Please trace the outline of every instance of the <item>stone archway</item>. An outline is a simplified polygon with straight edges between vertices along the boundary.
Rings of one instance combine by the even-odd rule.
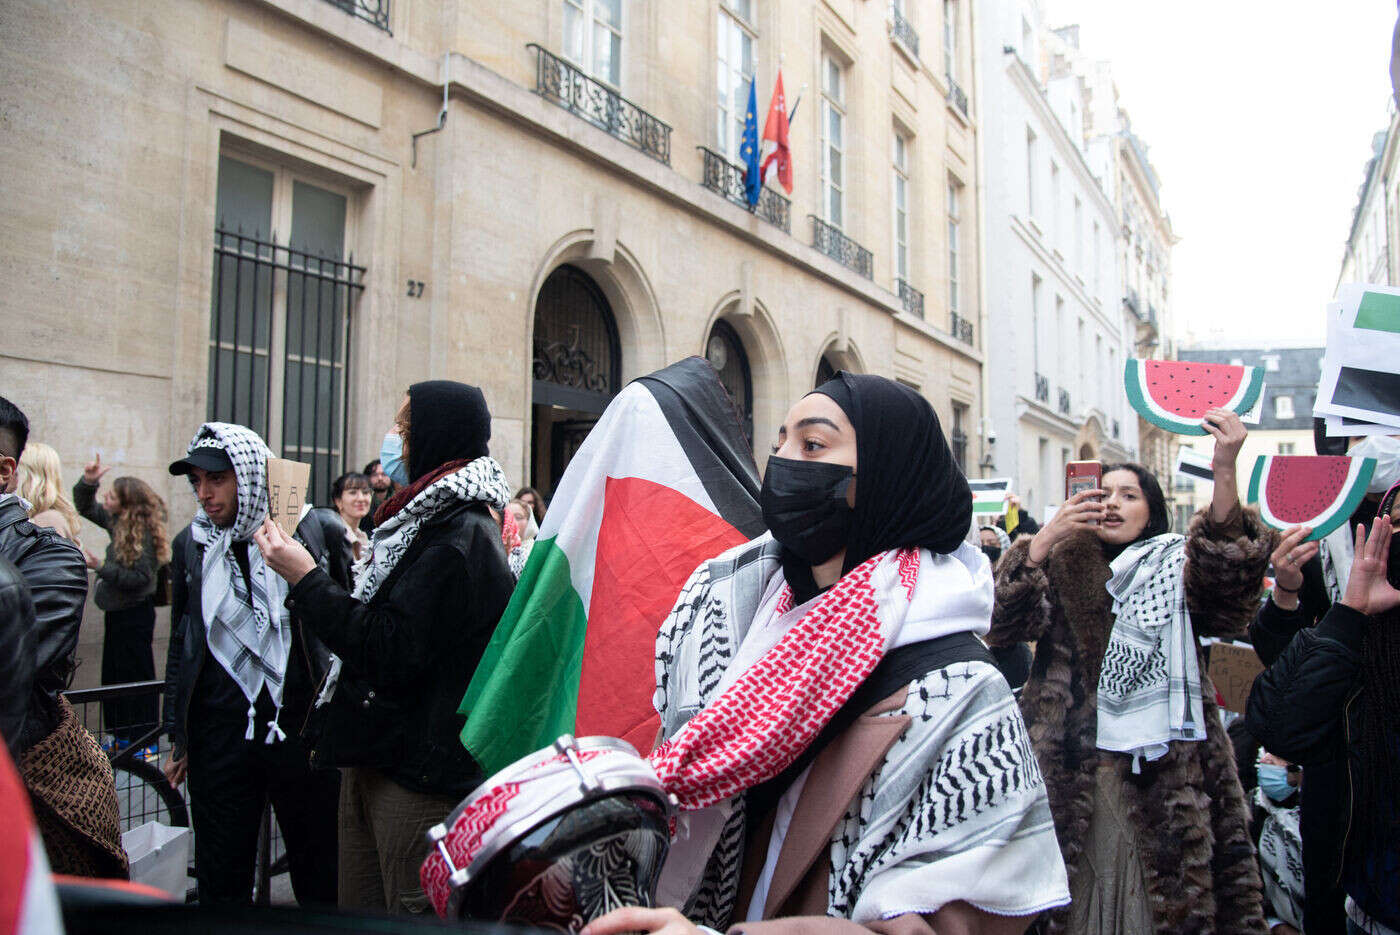
[[[751,301],[752,313],[744,314],[741,294],[735,291],[722,296],[707,321],[700,353],[708,358],[710,343],[716,333],[731,334],[737,341],[748,369],[749,395],[746,406],[741,402],[756,460],[762,462],[759,452],[767,449],[758,442],[774,438],[789,404],[789,377],[784,350],[775,324],[765,305],[757,299]],[[726,378],[721,369],[721,381]]]
[[[866,370],[860,354],[852,342],[833,335],[825,344],[823,352],[819,355],[813,387],[818,386],[835,376],[836,372],[843,370],[853,373],[864,373]]]

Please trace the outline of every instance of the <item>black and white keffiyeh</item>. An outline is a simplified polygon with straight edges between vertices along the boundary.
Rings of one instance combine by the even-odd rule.
[[[501,466],[491,457],[483,456],[433,482],[383,523],[374,527],[368,552],[354,567],[355,581],[352,596],[362,602],[368,602],[377,592],[416,538],[422,525],[458,503],[482,502],[502,511],[510,498],[510,489]],[[316,703],[318,707],[332,699],[341,669],[341,659],[332,654],[330,668]]]
[[[1113,600],[1114,621],[1098,684],[1097,719],[1097,745],[1100,750],[1128,753],[1133,757],[1133,772],[1139,772],[1142,758],[1151,761],[1165,755],[1169,741],[1202,741],[1206,737],[1197,653],[1189,614],[1185,602],[1183,576],[1185,561],[1184,537],[1167,533],[1132,544],[1112,561],[1107,589]]]
[[[286,604],[287,583],[267,566],[258,547],[248,546],[249,576],[245,582],[231,546],[236,542],[249,542],[268,514],[267,461],[271,453],[259,435],[244,426],[210,421],[202,426],[186,450],[190,453],[203,446],[223,448],[232,463],[237,483],[237,514],[231,527],[216,527],[201,507],[191,525],[192,538],[203,547],[201,600],[209,650],[239,686],[249,703],[246,740],[254,739],[257,697],[265,686],[276,709],[264,742],[286,739],[278,723],[291,640]]]

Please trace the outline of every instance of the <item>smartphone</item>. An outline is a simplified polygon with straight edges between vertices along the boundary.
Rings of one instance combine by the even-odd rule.
[[[1080,491],[1096,489],[1100,486],[1102,475],[1102,463],[1095,461],[1074,461],[1067,464],[1065,474],[1065,499],[1067,500]]]

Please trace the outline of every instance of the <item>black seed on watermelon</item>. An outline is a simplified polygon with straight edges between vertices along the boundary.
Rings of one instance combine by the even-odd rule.
[[[1345,492],[1345,484],[1350,471],[1350,458],[1342,456],[1274,456],[1264,490],[1264,498],[1270,512],[1279,520],[1292,525],[1307,524],[1318,517],[1336,502]]]

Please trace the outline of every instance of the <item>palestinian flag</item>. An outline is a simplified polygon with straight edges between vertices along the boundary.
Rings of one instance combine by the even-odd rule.
[[[0,822],[0,933],[7,935],[49,935],[63,932],[62,917],[43,843],[33,819],[27,792],[4,746],[0,743],[0,812],[4,817]]]
[[[653,709],[655,637],[686,580],[701,562],[762,533],[758,474],[734,405],[709,362],[694,356],[629,384],[610,404],[565,471],[512,598],[486,650],[458,711],[468,717],[461,738],[488,775],[566,734],[620,736],[646,755],[654,742],[660,720]]]

